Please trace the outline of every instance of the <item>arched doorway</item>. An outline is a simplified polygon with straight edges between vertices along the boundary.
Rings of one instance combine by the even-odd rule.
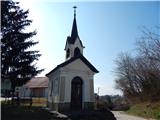
[[[72,80],[71,87],[71,110],[82,110],[82,88],[83,82],[81,78],[80,77],[76,77]]]

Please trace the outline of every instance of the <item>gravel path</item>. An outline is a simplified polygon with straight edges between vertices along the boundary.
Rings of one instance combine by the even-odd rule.
[[[139,117],[134,116],[123,113],[125,112],[119,111],[112,111],[112,112],[116,118],[118,120],[154,120],[152,119],[146,119]]]

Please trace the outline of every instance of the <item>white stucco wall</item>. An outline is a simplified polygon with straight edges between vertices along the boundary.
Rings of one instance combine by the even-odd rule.
[[[60,73],[59,69],[55,71],[48,76],[49,77],[49,81],[48,96],[48,101],[51,102],[55,102],[55,103],[59,102],[59,87]]]
[[[76,47],[78,47],[82,55],[83,55],[83,47],[81,45],[79,38],[77,38],[74,44],[72,44],[66,43],[66,47],[65,50],[68,51],[66,50],[70,49],[70,56],[66,59],[69,59],[74,56],[74,51]]]
[[[20,89],[19,96],[22,97],[32,97],[32,93],[33,95],[32,91],[33,90],[25,86],[24,86],[20,87]],[[40,88],[44,90],[43,92],[45,93],[43,94],[44,96],[42,97],[47,98],[48,96],[48,88]]]
[[[48,76],[49,78],[49,83],[48,100],[49,102],[60,103],[71,102],[71,84],[73,79],[78,76],[79,77],[83,80],[82,97],[82,101],[85,102],[93,102],[94,100],[94,98],[90,96],[93,95],[94,95],[94,89],[95,88],[91,89],[91,84],[95,83],[91,81],[93,81],[94,72],[89,69],[88,66],[79,59],[76,60],[69,64],[64,67],[59,68]],[[64,97],[60,95],[60,93],[64,95]],[[51,86],[53,85],[53,87],[51,90]],[[66,84],[62,86],[62,84]],[[64,81],[63,82],[63,83],[60,82]],[[52,90],[52,94],[51,92]],[[58,90],[55,90],[56,89]]]
[[[71,100],[71,83],[73,78],[77,76],[81,78],[83,81],[83,97],[82,95],[83,102],[91,102],[90,95],[90,80],[93,80],[93,77],[94,73],[79,59],[78,59],[73,62],[67,65],[63,68],[61,70],[61,76],[64,76],[65,78],[65,98],[64,102],[70,102]],[[93,90],[92,92],[94,92]]]
[[[83,45],[82,47],[79,39],[80,38],[77,38],[74,44],[73,46],[72,44],[73,53],[72,54],[74,57],[74,50],[77,46],[79,48],[82,55],[83,55]]]
[[[31,96],[31,92],[30,88],[28,88],[24,85],[21,87],[20,88],[19,96],[22,97],[30,97]]]

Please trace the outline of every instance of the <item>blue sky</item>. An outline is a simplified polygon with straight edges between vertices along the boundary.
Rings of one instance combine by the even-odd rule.
[[[99,86],[100,90],[100,95],[109,94],[111,95],[116,94],[121,94],[119,91],[114,89],[115,83],[114,84],[115,75],[113,71],[115,67],[115,60],[120,52],[135,52],[135,43],[142,34],[140,29],[144,26],[150,29],[154,29],[154,26],[160,25],[160,2],[142,1],[136,2],[129,2],[123,1],[119,2],[113,1],[89,2],[69,2],[63,1],[59,2],[45,1],[42,0],[38,2],[39,1],[30,2],[26,0],[21,0],[20,6],[25,9],[29,9],[29,18],[33,20],[32,24],[27,30],[32,30],[36,29],[37,35],[32,38],[40,43],[33,48],[38,49],[42,55],[38,62],[37,61],[37,66],[41,68],[45,68],[45,71],[38,76],[43,76],[59,64],[65,61],[65,53],[64,49],[67,36],[71,35],[71,31],[73,19],[73,6],[76,5],[77,7],[77,23],[79,35],[85,47],[84,52],[84,56],[101,72],[97,74],[96,73],[94,81],[96,93]]]

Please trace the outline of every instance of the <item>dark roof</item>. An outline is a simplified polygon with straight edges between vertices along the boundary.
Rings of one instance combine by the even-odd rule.
[[[80,43],[82,47],[84,47],[81,40],[80,39],[79,35],[78,34],[77,24],[76,20],[76,16],[74,16],[73,23],[72,27],[71,36],[68,36],[67,39],[66,44],[68,42],[70,44],[74,44],[76,40],[76,38],[79,38]]]
[[[78,36],[78,31],[77,27],[76,18],[74,16],[73,24],[72,28],[71,37],[72,38],[70,42],[73,44]]]
[[[73,39],[72,37],[68,36],[67,38],[67,42],[71,44],[75,44],[74,43],[76,39],[77,38]],[[80,40],[79,36],[78,36],[81,46],[84,47],[81,40]]]
[[[24,86],[25,86],[29,88],[44,88],[48,87],[49,80],[48,77],[35,77],[33,78],[27,82]]]
[[[56,70],[61,67],[63,67],[74,61],[78,59],[81,59],[93,72],[98,73],[99,72],[86,58],[82,55],[78,55],[80,56],[73,57],[70,59],[66,61],[61,64],[60,64],[47,74],[45,75],[47,76]]]

